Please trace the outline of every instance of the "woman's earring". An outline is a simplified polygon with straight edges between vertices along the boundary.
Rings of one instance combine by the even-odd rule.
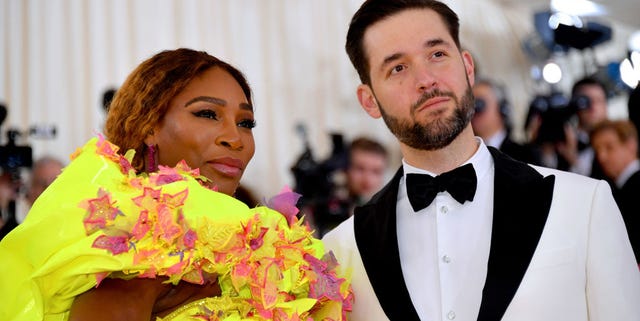
[[[156,145],[149,144],[148,146],[147,144],[148,151],[147,155],[148,159],[148,166],[147,168],[149,173],[158,171],[158,167],[156,157],[157,157],[156,153],[157,153],[156,149]]]

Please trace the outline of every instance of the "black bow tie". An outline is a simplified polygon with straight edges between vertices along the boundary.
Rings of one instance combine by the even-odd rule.
[[[438,192],[448,191],[455,200],[462,204],[467,200],[472,201],[475,194],[477,182],[475,170],[471,164],[467,164],[451,171],[443,173],[435,177],[424,174],[418,174],[410,173],[406,175],[406,183],[409,200],[415,212],[425,208],[432,202]]]

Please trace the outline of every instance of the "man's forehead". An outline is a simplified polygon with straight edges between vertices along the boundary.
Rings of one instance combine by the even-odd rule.
[[[409,9],[396,13],[381,20],[372,25],[365,31],[363,41],[363,48],[370,64],[381,63],[387,56],[392,55],[396,52],[402,52],[407,45],[415,45],[416,40],[422,45],[426,45],[430,39],[442,39],[445,43],[454,42],[442,18],[432,9]]]

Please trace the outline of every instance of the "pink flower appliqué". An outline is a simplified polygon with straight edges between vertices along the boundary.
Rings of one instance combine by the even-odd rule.
[[[327,266],[335,264],[330,261],[336,259],[330,251],[320,260],[308,253],[304,254],[304,258],[310,265],[312,269],[316,274],[316,279],[311,281],[309,296],[321,300],[324,298],[334,301],[342,301],[342,297],[340,293],[340,286],[346,280],[341,278],[337,278],[334,273],[331,273]],[[329,264],[324,261],[329,261]]]
[[[271,198],[266,202],[266,206],[282,214],[287,220],[290,227],[298,220],[296,216],[300,210],[295,206],[302,195],[294,192],[286,185],[279,193]]]
[[[127,236],[110,236],[102,235],[97,238],[91,246],[95,248],[105,249],[109,251],[115,255],[129,251],[128,250]]]
[[[88,211],[83,221],[86,233],[90,234],[105,227],[107,223],[115,219],[118,214],[121,214],[119,210],[114,206],[115,202],[111,201],[109,194],[105,190],[99,189],[97,198],[90,199],[80,204],[80,207],[84,208]]]

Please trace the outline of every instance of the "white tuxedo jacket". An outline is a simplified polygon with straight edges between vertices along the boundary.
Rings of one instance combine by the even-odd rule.
[[[490,147],[495,163],[493,224],[487,276],[477,320],[486,321],[627,321],[640,321],[640,272],[633,254],[622,218],[606,182],[546,168],[534,167],[513,160]],[[393,179],[367,204],[356,210],[354,215],[323,238],[326,249],[334,252],[341,268],[351,272],[355,300],[350,318],[354,321],[401,320],[420,320],[414,308],[403,278],[397,244],[396,217],[396,203],[399,181],[402,174],[401,168]]]

